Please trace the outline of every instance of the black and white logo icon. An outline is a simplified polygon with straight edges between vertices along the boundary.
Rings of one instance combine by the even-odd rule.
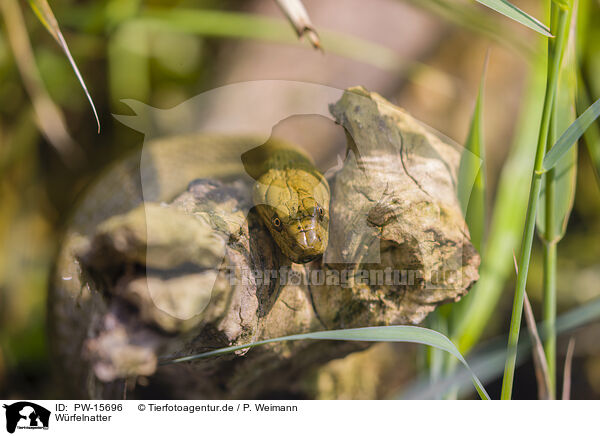
[[[34,403],[25,401],[21,401],[8,405],[2,405],[6,410],[6,430],[10,433],[14,433],[16,429],[48,429],[51,412],[45,408]]]

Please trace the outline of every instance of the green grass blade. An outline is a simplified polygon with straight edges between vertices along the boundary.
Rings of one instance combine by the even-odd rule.
[[[556,8],[557,18],[552,28],[557,32],[557,40],[548,42],[548,71],[546,83],[546,89],[536,151],[536,155],[532,174],[526,218],[523,233],[513,305],[511,316],[507,356],[501,394],[501,400],[511,399],[522,315],[524,297],[535,230],[535,220],[541,187],[541,177],[543,173],[543,161],[546,149],[554,98],[558,82],[561,60],[557,54],[562,52],[569,33],[569,24],[571,9],[570,4],[564,7]]]
[[[551,37],[550,29],[538,20],[505,0],[475,0],[478,2],[513,20],[518,22],[535,31],[543,35]]]
[[[560,160],[579,139],[588,128],[600,115],[600,98],[590,105],[582,115],[577,118],[561,136],[544,158],[543,165],[543,170],[547,171],[557,165]]]
[[[217,356],[237,351],[244,349],[277,342],[311,339],[316,340],[343,340],[377,342],[406,342],[422,344],[438,348],[455,356],[467,369],[472,375],[473,384],[479,393],[482,399],[490,399],[485,389],[475,374],[471,370],[463,356],[449,339],[441,333],[426,328],[411,326],[387,326],[383,327],[372,327],[338,330],[322,331],[288,336],[265,340],[252,343],[228,347],[194,355],[174,359],[164,360],[162,364],[180,363],[204,358]]]
[[[479,252],[481,252],[484,238],[486,218],[485,213],[485,149],[483,133],[483,96],[486,70],[488,61],[486,56],[478,93],[469,131],[460,163],[458,185],[459,199],[464,212],[472,243]]]
[[[25,21],[20,4],[17,0],[0,1],[0,15],[3,19],[5,25],[4,29],[7,38],[6,42],[12,51],[14,56],[15,64],[22,80],[24,88],[30,98],[39,131],[43,134],[50,145],[54,147],[64,163],[71,169],[77,168],[83,163],[84,155],[71,137],[66,126],[64,114],[51,98],[40,73],[26,28]],[[13,146],[9,146],[6,150],[0,166],[4,166],[18,156],[24,157],[26,152],[15,146],[21,142],[16,141]],[[17,124],[25,123],[29,116],[25,115],[26,111],[19,115],[20,120]],[[9,152],[13,147],[16,153]]]
[[[495,14],[489,14],[487,10],[482,8],[474,8],[470,3],[442,0],[402,0],[429,13],[434,14],[445,20],[462,28],[483,36],[499,44],[522,53],[525,57],[529,59],[540,55],[539,51],[534,48],[531,41],[527,41],[507,29],[507,20],[500,16]]]
[[[433,384],[429,378],[420,378],[399,395],[403,399],[415,399],[436,398],[443,397],[450,389],[458,388],[462,391],[472,388],[471,373],[465,368],[458,368],[454,371]],[[469,357],[469,365],[483,383],[488,383],[501,376],[506,356],[506,337],[501,337],[493,340],[482,346]],[[557,317],[556,324],[556,330],[558,334],[564,334],[600,319],[600,298],[596,298],[576,308],[564,313]],[[529,357],[532,344],[528,337],[519,343],[517,363],[522,365]],[[537,327],[541,339],[544,340],[548,336],[543,322],[538,322]]]
[[[583,135],[587,150],[592,163],[597,181],[600,185],[600,128],[597,123],[592,123]],[[576,100],[577,113],[583,113],[590,104],[591,102],[588,89],[581,72],[581,67],[578,68],[578,96]]]
[[[426,360],[429,371],[430,379],[433,383],[442,376],[446,359],[447,358],[456,361],[451,354],[446,353],[440,349],[435,347],[427,347]],[[447,335],[448,327],[448,319],[442,308],[439,308],[429,315],[426,320],[426,327],[432,330]]]
[[[577,169],[577,147],[571,147],[567,153],[561,158],[553,169],[544,175],[543,187],[536,217],[539,237],[546,243],[557,242],[562,238],[566,230],[566,226],[573,206],[575,196]],[[563,69],[560,74],[555,106],[548,143],[553,144],[558,132],[565,132],[576,119],[575,100],[576,78],[574,45],[571,39]],[[546,217],[546,211],[552,208],[552,217]],[[548,189],[553,198],[547,198],[546,194]]]
[[[564,155],[556,166],[544,174],[542,191],[537,213],[537,225],[540,238],[543,242],[543,321],[548,334],[544,342],[548,392],[550,400],[556,398],[556,335],[557,283],[557,244],[564,233],[574,200],[576,184],[577,158],[577,148],[573,147],[568,153]],[[551,41],[551,58],[549,62],[553,62],[552,57],[557,57],[561,63],[566,50],[567,55],[559,75],[559,79],[553,104],[549,133],[546,144],[546,152],[555,143],[558,132],[564,132],[575,119],[575,92],[576,86],[575,63],[575,34],[577,26],[577,12],[571,14],[571,29],[568,43],[559,51],[553,46],[555,41]],[[551,15],[556,20],[559,16],[559,5],[553,2]],[[578,1],[575,0],[574,9]]]
[[[578,1],[578,24],[576,40],[577,48],[576,58],[578,62],[577,75],[577,113],[582,114],[593,101],[593,96],[599,94],[600,86],[599,68],[600,64],[596,61],[598,57],[598,41],[600,37],[600,27],[596,24],[600,18],[600,8],[592,0]],[[600,123],[592,123],[584,134],[584,140],[594,171],[597,182],[600,186]]]
[[[593,123],[588,129],[584,135],[585,144],[593,166],[597,181],[600,185],[600,127]]]
[[[32,9],[40,21],[57,42],[63,51],[69,62],[90,104],[97,123],[98,133],[100,132],[100,123],[96,108],[81,74],[71,54],[67,44],[63,36],[57,21],[47,1],[48,0],[29,0],[29,3]]]
[[[554,190],[554,195],[553,220],[554,228],[547,232],[546,225],[546,209],[547,205],[546,196],[546,189],[542,188],[541,199],[538,206],[537,220],[538,236],[545,242],[555,241],[561,239],[564,235],[574,202],[577,173],[577,147],[572,147],[560,160],[555,167]]]
[[[512,257],[514,249],[519,247],[524,221],[524,213],[527,206],[527,191],[522,188],[530,183],[531,172],[538,125],[541,112],[544,92],[546,60],[540,57],[536,59],[526,85],[526,96],[519,110],[517,132],[507,160],[502,169],[494,202],[491,212],[491,224],[482,255],[482,263],[480,269],[480,278],[471,291],[459,302],[452,307],[464,306],[465,310],[457,318],[450,337],[463,354],[467,354],[480,338],[494,313],[508,278],[512,277],[513,267]]]

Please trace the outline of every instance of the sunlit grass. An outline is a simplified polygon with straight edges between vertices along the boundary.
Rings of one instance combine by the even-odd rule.
[[[502,398],[510,398],[516,365],[527,348],[527,340],[519,342],[522,306],[536,227],[543,244],[544,322],[540,325],[546,351],[553,393],[556,389],[556,337],[569,325],[581,325],[599,317],[596,301],[579,307],[575,321],[556,315],[557,243],[564,234],[575,192],[576,143],[583,134],[593,163],[600,175],[600,129],[595,121],[600,113],[600,100],[592,104],[600,88],[597,55],[599,51],[597,37],[600,32],[592,26],[578,26],[588,17],[580,14],[570,21],[571,1],[554,1],[550,29],[538,20],[502,0],[479,2],[545,36],[555,35],[548,43],[549,69],[527,42],[505,32],[497,23],[505,18],[474,5],[438,0],[430,4],[429,9],[451,17],[454,24],[515,47],[530,60],[529,84],[523,97],[513,147],[505,163],[496,193],[487,192],[483,110],[492,102],[484,100],[485,78],[483,73],[472,117],[461,170],[461,180],[473,188],[461,199],[473,244],[482,255],[481,278],[463,301],[443,307],[431,316],[428,325],[439,332],[413,328],[369,330],[380,334],[367,337],[360,330],[314,333],[274,339],[210,352],[184,359],[202,358],[281,340],[321,339],[387,341],[411,341],[432,346],[429,376],[444,384],[457,368],[456,362],[472,363],[468,354],[479,343],[512,274],[512,251],[521,247],[507,353],[506,342],[486,355],[476,352],[472,369],[479,376],[479,359],[494,359],[493,372],[485,381],[501,374],[505,364]],[[105,9],[97,5],[73,14],[71,23],[80,32],[91,26],[107,39],[108,88],[114,97],[125,93],[143,100],[150,98],[153,83],[152,58],[146,37],[151,34],[184,34],[189,38],[222,38],[258,41],[310,48],[306,42],[299,41],[286,20],[238,12],[203,9],[172,9],[142,8],[140,1],[112,2]],[[324,51],[419,81],[426,76],[413,73],[428,70],[426,87],[434,86],[429,80],[432,76],[454,81],[444,70],[419,61],[404,59],[385,45],[326,29],[317,29]],[[95,112],[95,107],[53,15],[44,1],[31,0],[41,21],[60,45],[86,93]],[[33,105],[39,109],[48,132],[61,127],[62,113],[50,100],[39,78],[34,78]],[[563,81],[566,69],[562,60],[570,27],[587,40],[570,66],[569,80]],[[5,169],[17,161],[8,154],[2,156],[0,169]],[[437,397],[463,386],[455,380]],[[575,96],[579,118],[566,129],[574,116],[573,103]],[[18,153],[31,153],[32,161],[40,158],[28,146]],[[21,51],[20,56],[29,56],[29,76],[34,56]],[[486,199],[493,195],[492,207],[486,211]],[[475,376],[475,384],[484,398],[483,388]],[[588,10],[595,5],[582,0]],[[55,115],[43,115],[44,108]],[[85,15],[85,20],[73,19]]]

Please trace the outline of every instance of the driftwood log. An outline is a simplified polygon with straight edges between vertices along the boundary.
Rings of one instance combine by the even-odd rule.
[[[304,265],[293,264],[283,256],[251,208],[251,179],[243,173],[238,151],[260,145],[255,138],[196,135],[161,140],[145,145],[144,156],[137,154],[115,165],[89,189],[73,216],[57,261],[49,297],[50,336],[58,375],[68,390],[66,395],[90,398],[120,398],[126,380],[141,382],[129,397],[196,398],[259,398],[303,395],[301,379],[312,369],[366,347],[367,343],[316,341],[280,342],[208,359],[158,366],[160,358],[188,355],[234,345],[310,331],[393,324],[419,324],[437,305],[460,299],[478,278],[479,257],[471,244],[456,195],[456,177],[461,153],[404,112],[379,96],[354,87],[329,107],[333,116],[348,135],[348,153],[338,166],[327,172],[332,192],[329,248],[323,258]],[[140,159],[152,158],[152,177],[140,171]]]

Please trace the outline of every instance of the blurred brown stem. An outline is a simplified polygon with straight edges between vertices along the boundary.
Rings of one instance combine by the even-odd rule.
[[[25,88],[30,97],[36,116],[38,127],[47,140],[56,150],[65,164],[70,168],[74,168],[80,165],[84,157],[83,153],[77,144],[72,139],[66,128],[63,115],[53,102],[44,86],[41,76],[36,64],[31,44],[26,29],[23,15],[17,0],[1,0],[0,9],[5,22],[7,38],[13,52],[15,60]]]
[[[538,399],[545,400],[554,399],[554,398],[550,389],[550,378],[548,369],[548,365],[541,340],[538,333],[533,312],[527,293],[525,293],[524,306],[526,320],[533,346],[532,350],[538,389]]]
[[[571,391],[571,381],[572,363],[574,352],[575,340],[572,336],[569,341],[565,361],[563,379],[562,400],[569,400]]]
[[[300,0],[276,0],[277,4],[284,13],[292,25],[299,38],[306,35],[308,39],[315,48],[322,50],[322,48],[319,37],[312,23],[304,6]]]

